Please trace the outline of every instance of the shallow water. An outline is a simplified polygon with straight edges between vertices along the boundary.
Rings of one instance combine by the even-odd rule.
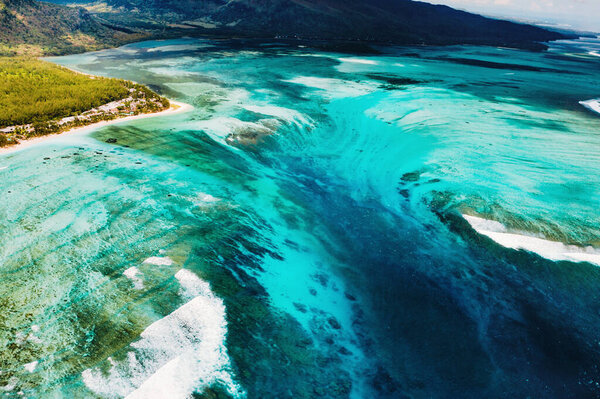
[[[341,55],[288,44],[184,39],[133,44],[118,49],[51,59],[58,63],[90,73],[135,80],[195,107],[191,112],[105,127],[90,134],[60,138],[0,158],[2,201],[0,205],[0,304],[0,383],[7,397],[135,397],[364,398],[599,397],[599,268],[589,263],[554,262],[532,253],[504,248],[472,229],[460,214],[471,214],[491,220],[504,231],[567,244],[586,252],[600,246],[598,210],[600,195],[600,115],[579,103],[600,97],[598,40],[560,42],[544,54],[484,47],[380,48],[381,55]]]

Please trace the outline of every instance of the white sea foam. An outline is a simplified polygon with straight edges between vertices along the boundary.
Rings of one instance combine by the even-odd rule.
[[[160,266],[169,266],[173,264],[173,260],[168,257],[149,257],[142,263],[149,264]]]
[[[246,121],[230,116],[220,116],[192,123],[190,127],[198,130],[202,130],[212,137],[216,141],[226,144],[226,138],[232,134],[256,133],[260,135],[268,135],[276,133],[278,129],[282,124],[293,125],[300,127],[313,126],[313,121],[305,115],[295,110],[268,104],[253,104],[249,97],[249,92],[242,90],[233,90],[226,93],[220,93],[223,99],[216,108],[220,111],[215,114],[225,115],[239,112],[239,108],[258,114],[271,117],[253,121]]]
[[[220,201],[220,199],[213,196],[209,194],[203,193],[199,193],[198,196],[197,196],[200,201],[201,205],[214,203]]]
[[[481,234],[487,236],[504,247],[515,249],[521,249],[538,254],[548,259],[556,261],[588,262],[600,266],[600,251],[590,247],[585,248],[571,245],[566,245],[560,242],[552,241],[528,235],[511,232],[507,232],[506,227],[497,221],[493,221],[478,217],[467,215],[462,215],[476,231]]]
[[[186,96],[193,97],[202,96],[209,99],[218,105],[212,107],[216,113],[223,113],[249,101],[250,96],[250,92],[240,88],[230,89],[226,89],[212,83],[204,82],[188,82],[184,83],[169,83],[165,85],[170,88]]]
[[[579,103],[588,109],[595,112],[600,113],[600,99],[591,99],[593,100],[581,101]]]
[[[162,67],[169,66],[171,67],[180,66],[193,63],[198,59],[190,56],[178,56],[174,58],[166,58],[162,57],[158,59],[140,60],[131,61],[128,65],[133,65],[137,67],[148,68],[152,66],[157,67]]]
[[[507,231],[505,226],[501,223],[497,221],[482,218],[468,215],[463,215],[463,216],[475,230],[479,232],[481,231],[496,232],[503,233]]]
[[[588,54],[593,56],[600,57],[600,52],[596,51],[590,51]]]
[[[225,307],[221,299],[213,294],[208,283],[202,280],[189,270],[180,270],[175,276],[181,287],[181,293],[183,297],[192,299],[169,315],[153,323],[142,332],[140,339],[131,345],[126,360],[120,361],[109,360],[111,366],[107,374],[99,368],[85,370],[81,375],[87,387],[98,395],[111,398],[122,397],[133,399],[189,398],[193,392],[216,383],[221,383],[232,397],[244,397],[245,393],[233,380],[229,358],[225,346],[227,327],[225,316]]]
[[[356,97],[368,94],[375,90],[375,86],[370,84],[348,81],[340,79],[315,77],[309,76],[301,76],[285,81],[291,83],[300,84],[309,87],[325,91],[326,92],[325,97],[334,98]]]
[[[1,389],[5,391],[12,391],[18,385],[19,381],[19,379],[18,378],[13,376],[14,377],[10,377],[6,385],[0,388]]]
[[[201,295],[208,296],[213,296],[208,283],[200,279],[197,275],[190,271],[186,269],[182,269],[176,273],[175,277],[178,281],[182,289],[180,293],[182,295],[185,297],[196,297]]]
[[[236,127],[243,126],[243,122],[238,119],[230,117],[217,117],[198,122],[193,124],[193,129],[202,130],[214,140],[223,144],[226,144],[225,140],[232,132]]]
[[[7,169],[9,167],[5,166],[1,166],[0,169],[0,171],[3,170]]]
[[[196,72],[193,72],[175,68],[163,67],[158,67],[156,68],[149,68],[148,71],[155,74],[164,76],[177,77],[184,77],[195,76],[200,75]]]
[[[144,284],[142,279],[139,277],[140,271],[135,267],[131,267],[125,271],[124,270],[123,275],[132,281],[135,289],[140,290],[144,288]]]
[[[313,126],[313,121],[309,117],[295,110],[287,108],[271,105],[244,105],[241,106],[247,110],[255,113],[275,117],[289,124],[294,124],[298,126]]]
[[[233,133],[241,133],[249,131],[267,135],[275,133],[277,125],[280,123],[275,119],[263,120],[256,122],[247,122],[231,117],[218,117],[216,118],[210,119],[194,123],[194,128],[205,131],[208,134],[215,140],[226,144],[224,139]]]
[[[37,367],[38,363],[38,361],[36,361],[26,364],[23,366],[29,373],[33,373]]]
[[[125,54],[137,54],[139,51],[139,49],[126,46],[123,46],[123,47],[107,50],[108,53],[115,53],[120,54],[118,53]]]
[[[377,61],[373,60],[357,58],[339,58],[338,60],[342,62],[355,63],[359,64],[372,65],[377,65],[378,63]]]
[[[33,333],[39,331],[39,327],[35,325],[31,327],[32,331],[33,332],[26,335],[24,341],[23,339],[23,343],[25,340],[31,342],[38,344],[42,344],[42,340]]]

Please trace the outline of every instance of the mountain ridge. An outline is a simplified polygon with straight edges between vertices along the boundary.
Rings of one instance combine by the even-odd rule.
[[[144,35],[126,32],[112,28],[85,9],[80,7],[68,7],[60,5],[32,0],[0,0],[0,55],[57,55],[95,50],[118,45],[128,41],[140,40]]]
[[[538,50],[546,47],[540,43],[567,37],[567,35],[530,25],[490,18],[454,9],[447,6],[408,0],[273,0],[186,0],[182,1],[168,0],[102,0],[114,11],[100,14],[103,18],[121,23],[125,22],[119,12],[132,20],[145,21],[156,21],[183,26],[189,30],[195,28],[198,33],[270,37],[281,37],[310,39],[364,41],[408,45],[430,44],[435,45],[460,44],[476,44],[513,47]]]
[[[544,42],[568,38],[565,34],[529,25],[489,18],[444,6],[409,0],[245,0],[101,0],[77,0],[69,7],[63,5],[70,0],[52,0],[55,4],[31,0],[0,0],[0,54],[32,53],[38,55],[74,53],[121,45],[127,42],[152,38],[164,38],[182,36],[235,36],[259,38],[279,38],[376,43],[402,45],[445,45],[466,44],[499,46],[535,50],[545,50]]]

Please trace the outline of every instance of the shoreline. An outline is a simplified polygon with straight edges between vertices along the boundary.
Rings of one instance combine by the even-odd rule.
[[[99,128],[119,123],[160,116],[167,116],[187,112],[193,109],[191,105],[169,99],[171,106],[167,109],[159,112],[143,114],[118,118],[111,120],[97,122],[86,126],[76,127],[66,131],[23,140],[17,144],[4,147],[0,147],[0,156],[6,155],[15,152],[17,152],[44,142],[59,138],[81,134],[86,132],[90,132]]]
[[[462,214],[462,216],[471,226],[476,232],[489,238],[498,244],[506,248],[517,250],[523,250],[537,254],[547,259],[554,261],[587,262],[600,267],[600,250],[594,248],[590,246],[586,247],[566,244],[558,241],[554,241],[544,238],[534,236],[521,231],[511,231],[499,222],[472,215]]]

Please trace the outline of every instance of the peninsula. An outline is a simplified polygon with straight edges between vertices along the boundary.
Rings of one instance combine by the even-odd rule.
[[[29,58],[0,58],[0,103],[4,104],[0,109],[0,147],[14,145],[22,141],[109,121],[181,108],[181,104],[175,104],[144,86],[130,81],[86,75],[45,61]]]

